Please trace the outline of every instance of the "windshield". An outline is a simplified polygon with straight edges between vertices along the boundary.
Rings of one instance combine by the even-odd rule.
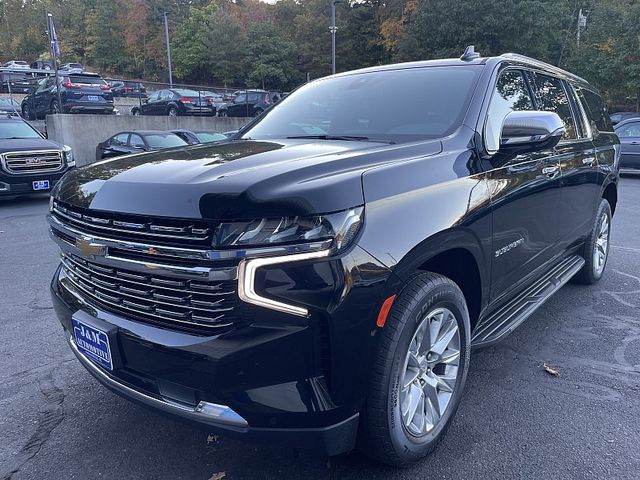
[[[151,148],[166,148],[182,146],[186,146],[188,144],[175,134],[171,133],[172,134],[157,134],[145,135],[145,138],[148,144]]]
[[[428,67],[355,74],[324,79],[305,85],[274,106],[255,126],[244,133],[242,138],[263,139],[308,136],[338,136],[398,143],[446,136],[460,125],[476,82],[481,66],[452,66],[448,67]]]
[[[41,139],[42,137],[31,127],[27,124],[22,122],[0,122],[0,139]]]
[[[5,107],[20,108],[20,106],[15,100],[4,97],[0,97],[0,107]]]
[[[214,132],[195,132],[196,135],[200,142],[205,143],[215,142],[217,141],[226,140],[227,138],[226,136],[220,133]]]

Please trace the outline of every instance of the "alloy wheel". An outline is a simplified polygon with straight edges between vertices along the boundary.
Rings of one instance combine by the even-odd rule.
[[[598,276],[603,272],[606,262],[608,254],[608,247],[610,232],[610,226],[609,217],[606,211],[602,213],[602,215],[599,224],[600,225],[597,238],[595,244],[593,254],[593,261],[595,272]]]
[[[448,308],[438,308],[429,312],[421,321],[410,343],[400,378],[400,413],[404,427],[413,437],[422,437],[432,431],[439,423],[451,401],[455,390],[460,366],[460,353],[461,343],[459,327],[454,315]]]
[[[170,108],[168,111],[168,116],[172,117],[176,117],[178,113],[176,109],[174,108]]]

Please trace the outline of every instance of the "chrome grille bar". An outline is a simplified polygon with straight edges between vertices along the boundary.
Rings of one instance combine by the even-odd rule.
[[[4,170],[11,174],[25,174],[55,172],[62,169],[63,165],[63,155],[61,151],[30,151],[26,152],[8,152],[1,155],[0,158]]]
[[[153,275],[143,275],[128,272],[118,268],[106,268],[94,262],[68,254],[62,254],[62,263],[64,275],[71,284],[90,298],[103,304],[111,311],[139,318],[149,318],[155,322],[159,321],[168,326],[173,325],[195,327],[217,328],[232,325],[232,318],[228,318],[236,306],[235,283],[227,282],[211,282],[211,286],[216,288],[210,291],[193,288],[189,280],[181,282],[181,287],[158,284],[158,280],[167,280]],[[196,287],[204,282],[193,282]]]
[[[120,220],[106,216],[102,216],[94,210],[89,214],[82,211],[74,210],[55,200],[51,213],[61,221],[69,224],[78,228],[93,229],[106,234],[110,233],[117,238],[123,233],[138,237],[142,236],[163,241],[180,241],[200,243],[210,245],[211,241],[212,229],[190,224],[179,226],[167,226],[153,222]],[[164,220],[167,224],[170,220]]]

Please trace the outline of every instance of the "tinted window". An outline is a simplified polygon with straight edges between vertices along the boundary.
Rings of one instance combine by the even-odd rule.
[[[148,102],[156,101],[159,99],[160,91],[156,91],[158,92],[154,92],[148,96]]]
[[[621,126],[615,130],[616,134],[621,138],[632,137],[640,137],[640,122],[632,122]]]
[[[185,141],[176,135],[172,133],[168,134],[156,134],[146,135],[145,138],[147,142],[151,148],[166,148],[182,146],[187,145]]]
[[[613,130],[610,119],[607,114],[606,108],[602,99],[598,94],[585,89],[577,89],[578,95],[585,108],[585,110],[589,118],[595,125],[599,131],[606,132],[612,132]]]
[[[248,96],[248,101],[250,102],[254,102],[258,100],[258,94],[256,93],[249,93]]]
[[[410,68],[347,75],[323,79],[306,84],[270,109],[255,126],[246,132],[243,136],[262,139],[306,135],[330,135],[366,137],[372,140],[400,142],[440,137],[447,135],[460,126],[476,82],[477,76],[482,66],[465,66]]]
[[[129,134],[127,133],[116,134],[111,140],[110,143],[113,146],[126,146],[128,139]]]
[[[513,70],[509,70],[502,73],[498,79],[491,101],[487,115],[487,119],[485,127],[485,144],[487,151],[494,152],[498,150],[502,126],[504,120],[508,113],[513,111],[532,110],[534,109],[531,97],[523,75],[521,71]]]
[[[145,148],[145,145],[143,140],[140,135],[135,134],[131,134],[131,136],[129,142],[131,147],[138,148]]]
[[[538,109],[557,113],[563,122],[566,130],[563,139],[578,139],[576,128],[568,98],[565,91],[561,80],[553,77],[539,74],[534,74],[534,79],[537,91],[537,95]]]
[[[0,139],[18,138],[31,139],[40,139],[41,137],[33,128],[26,123],[22,122],[0,122]]]
[[[246,98],[246,94],[241,94],[236,97],[235,96],[234,102],[237,103],[244,103],[247,101]]]

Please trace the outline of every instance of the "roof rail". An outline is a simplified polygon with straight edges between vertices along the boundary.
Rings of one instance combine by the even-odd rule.
[[[513,53],[504,53],[499,57],[522,62],[533,66],[537,66],[575,79],[583,82],[588,84],[589,82],[585,79],[579,76],[548,63],[526,56],[521,54]]]

